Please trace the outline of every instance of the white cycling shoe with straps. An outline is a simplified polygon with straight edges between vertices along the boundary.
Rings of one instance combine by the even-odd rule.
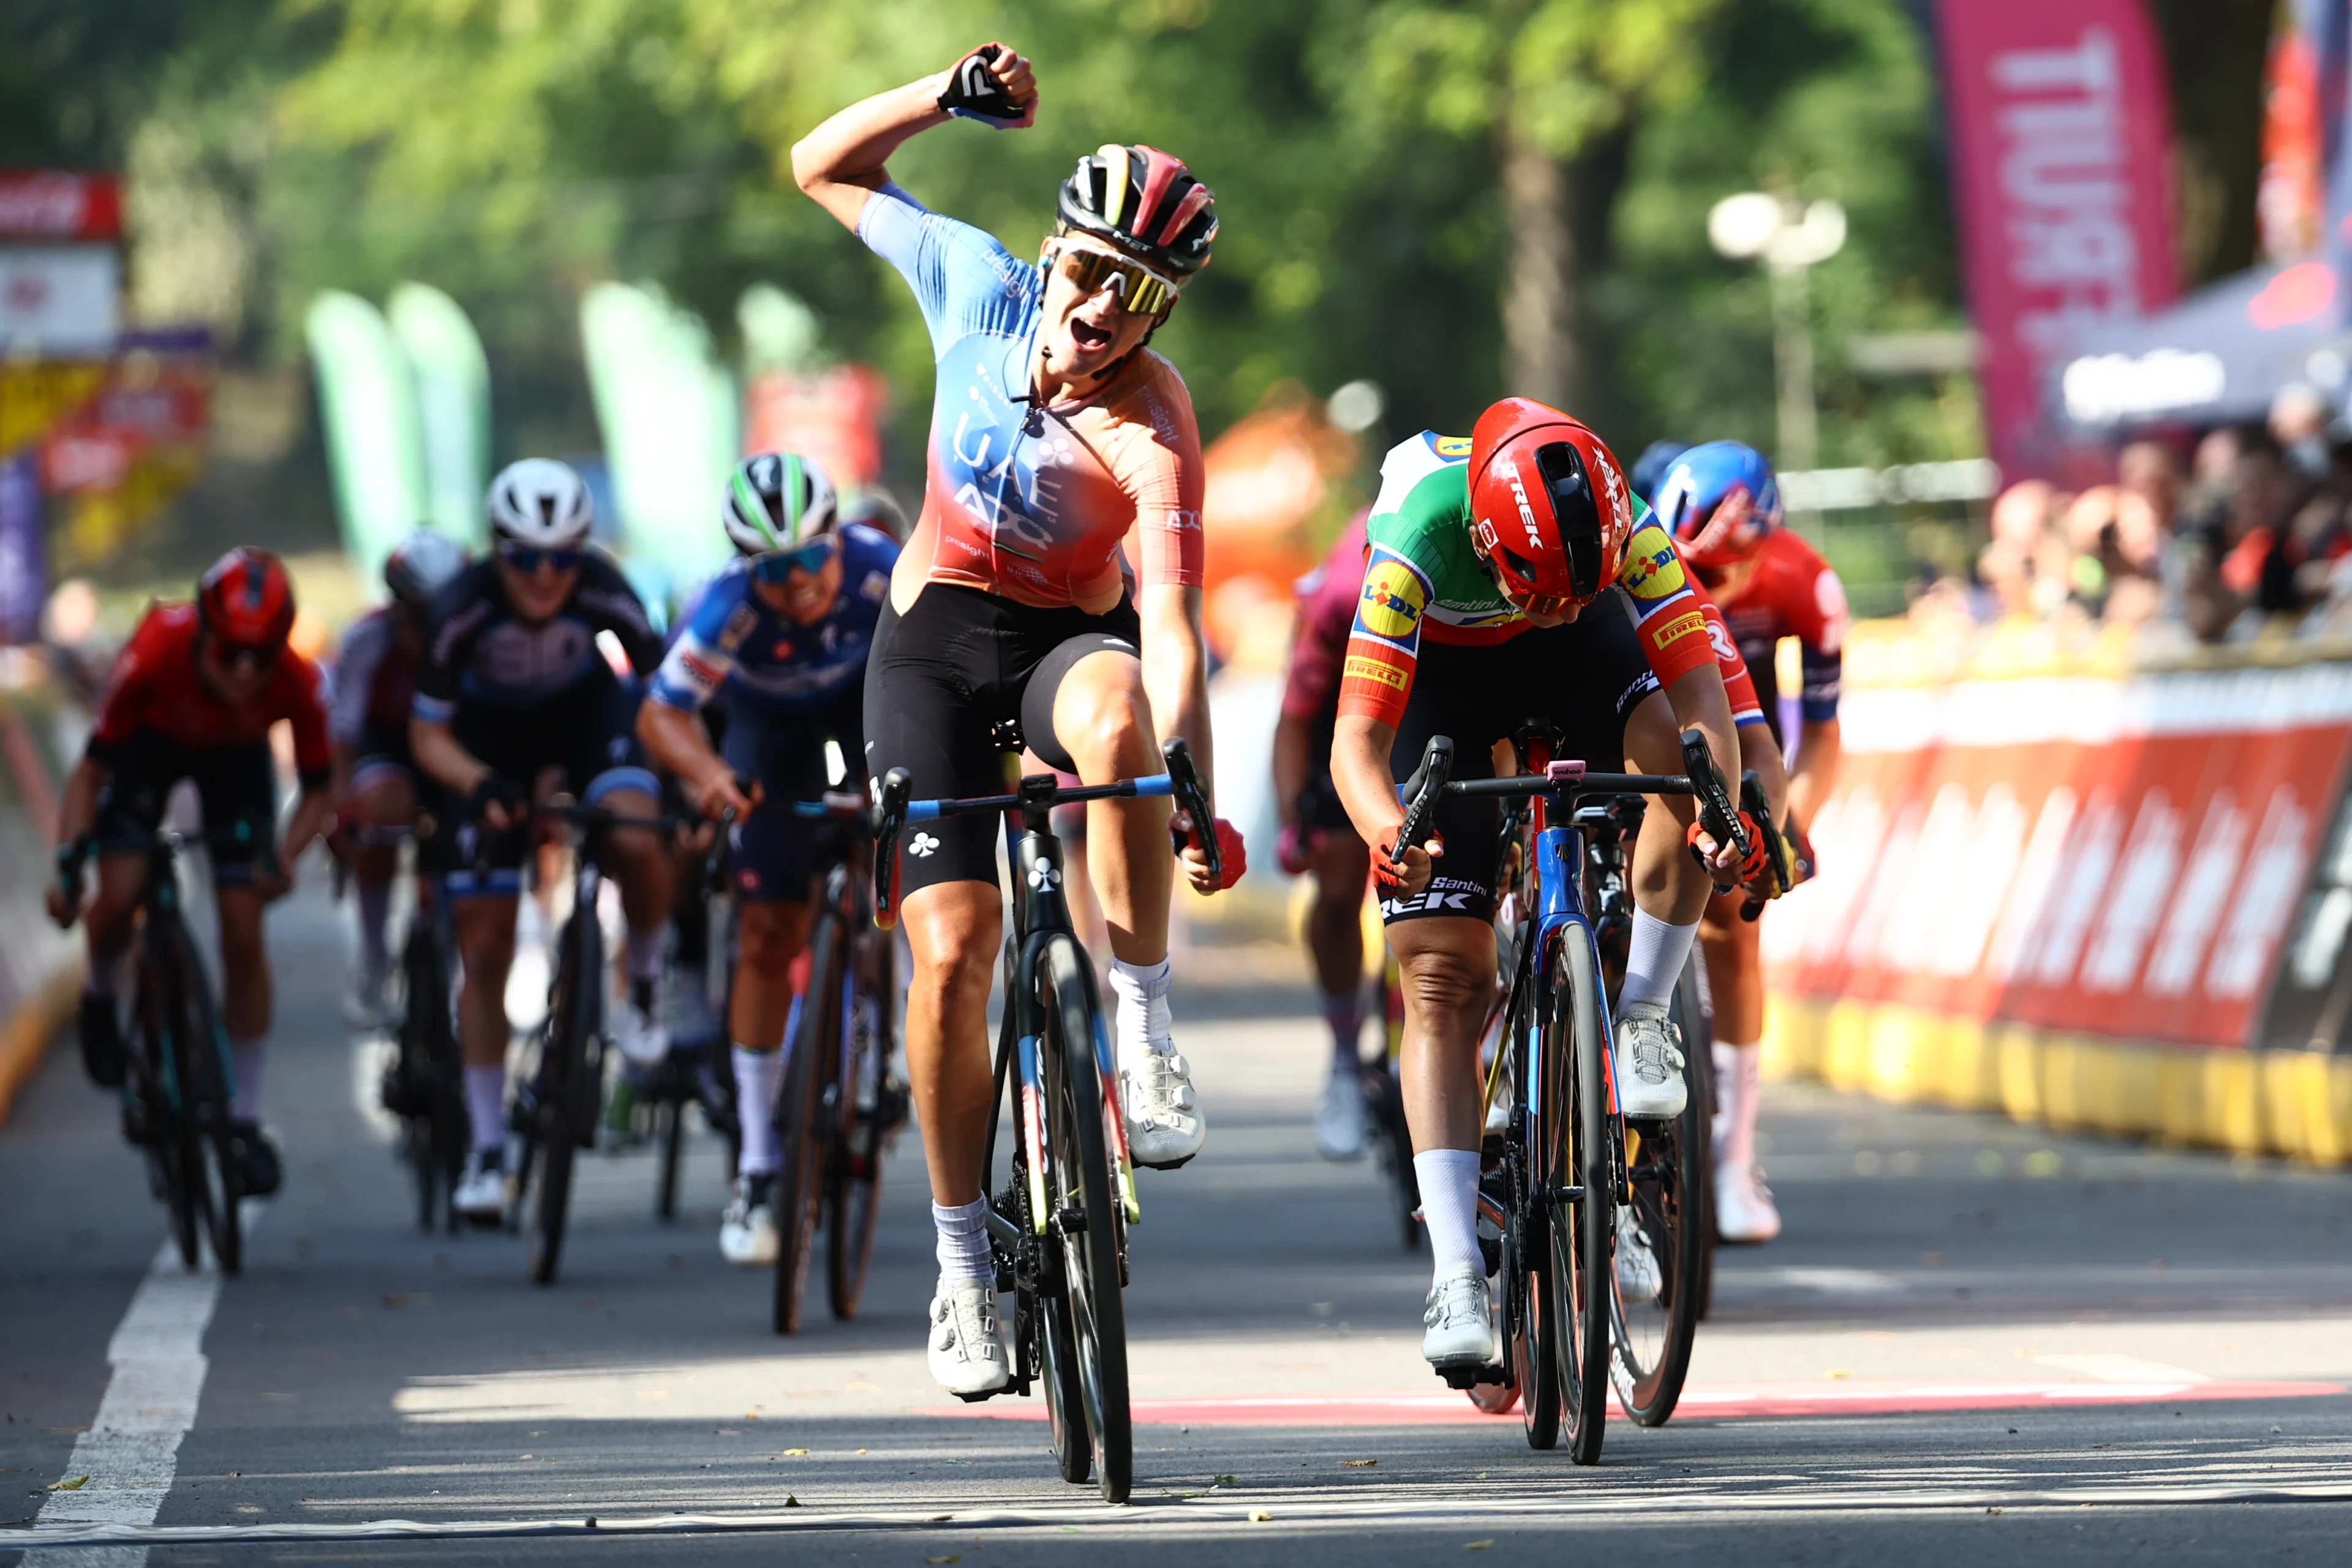
[[[1680,1116],[1687,1104],[1687,1087],[1680,1037],[1664,1005],[1634,1003],[1622,1006],[1616,1022],[1614,1064],[1621,1113],[1629,1118],[1666,1120]]]
[[[1009,1361],[999,1331],[995,1283],[992,1280],[951,1280],[939,1279],[929,1310],[929,1336],[927,1347],[928,1368],[944,1390],[961,1399],[976,1401],[1010,1385]]]
[[[1775,1239],[1781,1232],[1781,1219],[1760,1168],[1751,1163],[1720,1164],[1716,1171],[1716,1219],[1717,1234],[1722,1242],[1737,1244],[1762,1244]]]
[[[1440,1371],[1466,1366],[1486,1367],[1500,1361],[1500,1348],[1486,1279],[1475,1268],[1462,1267],[1435,1279],[1425,1300],[1423,1358]]]
[[[1136,1166],[1174,1170],[1194,1158],[1205,1142],[1205,1127],[1190,1078],[1190,1063],[1175,1050],[1165,975],[1149,991],[1137,992],[1113,975],[1113,1035],[1118,1043],[1120,1101],[1130,1156]]]

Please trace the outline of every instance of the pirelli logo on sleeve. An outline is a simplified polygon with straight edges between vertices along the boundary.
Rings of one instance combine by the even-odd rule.
[[[1686,636],[1694,634],[1706,635],[1705,616],[1697,611],[1690,611],[1675,616],[1660,627],[1654,635],[1655,646],[1663,649]]]
[[[1392,690],[1403,691],[1411,679],[1407,671],[1383,658],[1362,655],[1352,655],[1346,658],[1343,669],[1343,680],[1369,682]]]

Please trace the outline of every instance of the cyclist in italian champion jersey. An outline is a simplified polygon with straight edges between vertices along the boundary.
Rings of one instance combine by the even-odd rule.
[[[1777,478],[1762,455],[1736,442],[1710,442],[1687,450],[1670,468],[1658,493],[1658,510],[1696,574],[1716,591],[1731,633],[1761,695],[1765,721],[1781,742],[1777,653],[1782,637],[1798,638],[1802,685],[1798,700],[1801,727],[1786,792],[1790,840],[1808,873],[1812,857],[1804,832],[1827,793],[1840,751],[1838,703],[1848,605],[1838,575],[1803,539],[1785,527]],[[1753,1155],[1759,1098],[1758,1063],[1764,1005],[1757,925],[1738,920],[1732,900],[1712,905],[1701,933],[1711,984],[1716,1028],[1717,1228],[1724,1240],[1765,1243],[1780,1234],[1780,1217]]]
[[[815,800],[834,787],[864,796],[863,705],[865,668],[899,548],[883,532],[840,521],[835,487],[813,461],[791,453],[758,453],[737,467],[721,504],[721,522],[740,556],[705,586],[662,664],[638,715],[638,733],[652,759],[677,779],[694,807],[711,818],[733,811],[730,847],[740,945],[728,1026],[742,1123],[738,1171],[719,1234],[722,1255],[739,1266],[770,1266],[778,1254],[772,1189],[782,1158],[772,1112],[784,1075],[793,997],[790,969],[804,946],[814,914],[813,878],[825,824],[757,810],[760,804]],[[714,701],[726,715],[722,744],[714,749],[699,716]],[[845,773],[833,780],[825,746],[836,745]]]
[[[576,472],[551,459],[521,459],[493,478],[485,502],[494,549],[465,570],[436,600],[412,710],[411,742],[418,767],[446,794],[448,882],[464,972],[457,1009],[472,1144],[453,1203],[472,1222],[495,1223],[505,1211],[506,982],[513,955],[529,804],[552,786],[628,818],[656,814],[658,785],[635,741],[636,686],[616,675],[598,640],[608,633],[636,676],[650,676],[662,658],[661,640],[617,564],[588,544],[593,503]],[[626,923],[627,997],[613,1016],[614,1039],[627,1061],[656,1063],[667,1053],[662,998],[663,936],[671,900],[671,866],[655,832],[633,826],[603,836],[606,871],[619,889]]]
[[[409,742],[409,723],[430,603],[467,565],[466,551],[447,536],[421,529],[403,539],[386,557],[383,573],[392,601],[368,612],[345,631],[331,670],[328,725],[341,785],[336,844],[346,826],[371,829],[407,828],[415,819],[419,788]],[[383,988],[391,965],[387,927],[399,850],[394,843],[369,843],[340,852],[349,860],[357,907],[360,954],[343,1003],[346,1020],[358,1029],[381,1024]]]
[[[1433,1265],[1423,1352],[1436,1368],[1492,1364],[1498,1353],[1475,1224],[1481,1130],[1476,1051],[1495,975],[1496,807],[1489,801],[1446,797],[1428,850],[1397,845],[1403,815],[1396,786],[1436,732],[1454,738],[1455,777],[1490,777],[1493,749],[1533,718],[1562,732],[1558,756],[1616,763],[1650,773],[1681,772],[1678,729],[1699,728],[1727,775],[1736,770],[1732,714],[1704,613],[1666,539],[1629,489],[1613,456],[1588,428],[1538,402],[1511,397],[1487,409],[1468,439],[1423,433],[1390,451],[1368,531],[1370,546],[1343,672],[1332,760],[1334,779],[1371,857],[1390,942],[1400,962],[1405,1011],[1402,1075]],[[1614,1077],[1626,1115],[1677,1116],[1688,1091],[1666,999],[1690,950],[1713,872],[1760,874],[1696,827],[1686,798],[1651,803],[1633,859],[1637,910],[1616,1017]]]
[[[230,1047],[234,1079],[231,1114],[243,1192],[259,1197],[276,1192],[282,1178],[278,1152],[259,1129],[264,1047],[273,1017],[273,982],[265,942],[264,907],[290,889],[293,864],[330,818],[333,769],[319,669],[286,644],[295,620],[294,589],[282,564],[268,552],[241,547],[224,555],[201,578],[194,601],[151,607],[117,658],[98,709],[85,754],[65,787],[58,827],[60,867],[90,852],[98,858],[96,889],[85,914],[89,958],[79,1023],[87,1072],[102,1087],[120,1088],[127,1069],[117,987],[148,868],[147,846],[180,779],[196,788],[218,910],[223,984],[220,1019]],[[289,723],[301,797],[280,842],[277,828],[277,775],[268,735],[280,720]],[[49,914],[63,924],[80,915],[56,884],[47,893]]]
[[[1050,765],[1094,783],[1159,773],[1160,737],[1186,738],[1205,780],[1212,775],[1202,614],[1203,479],[1195,418],[1181,378],[1145,344],[1209,257],[1217,225],[1213,193],[1179,161],[1153,148],[1108,145],[1076,162],[1037,266],[1022,262],[985,232],[928,210],[890,180],[885,163],[908,138],[961,115],[1013,130],[1034,123],[1038,89],[1027,60],[992,43],[942,72],[849,106],[793,148],[798,184],[905,277],[929,327],[938,367],[922,513],[896,569],[866,679],[867,763],[872,777],[906,767],[917,798],[996,794],[1004,776],[992,731],[1016,721],[1028,747]],[[975,816],[927,826],[905,844],[902,912],[914,959],[905,1036],[932,1187],[940,1267],[929,1363],[951,1393],[981,1394],[1006,1384],[979,1167],[992,1088],[984,1016],[1003,923],[993,824]],[[1168,1016],[1169,819],[1165,804],[1136,800],[1089,805],[1089,867],[1110,931],[1118,1092],[1136,1163],[1171,1168],[1193,1157],[1205,1130]],[[1181,859],[1196,891],[1215,891],[1201,836],[1219,834],[1227,884],[1244,869],[1240,838],[1223,822],[1195,825]],[[1125,585],[1121,542],[1132,532],[1139,554],[1133,594]]]

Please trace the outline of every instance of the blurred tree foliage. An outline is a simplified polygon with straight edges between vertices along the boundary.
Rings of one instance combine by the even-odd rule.
[[[1843,200],[1853,222],[1847,250],[1816,275],[1827,461],[1895,460],[1973,454],[1979,443],[1967,381],[1863,384],[1842,367],[1851,334],[1960,322],[1929,52],[1911,0],[14,0],[3,24],[26,47],[0,53],[0,149],[11,161],[128,162],[141,222],[140,298],[153,313],[231,310],[247,353],[296,356],[308,299],[330,285],[377,297],[404,276],[446,287],[472,311],[492,350],[502,455],[594,445],[575,337],[580,289],[604,277],[656,280],[730,341],[740,289],[761,279],[789,286],[821,312],[831,353],[880,363],[902,391],[898,460],[910,472],[929,381],[928,342],[903,285],[791,187],[789,145],[827,111],[999,37],[1036,58],[1045,100],[1037,129],[1008,135],[961,123],[917,139],[892,170],[916,195],[1033,253],[1072,159],[1106,140],[1149,141],[1180,153],[1220,192],[1220,250],[1158,342],[1184,370],[1211,434],[1288,381],[1319,393],[1362,375],[1388,389],[1387,439],[1426,425],[1459,430],[1504,386],[1555,376],[1629,452],[1654,436],[1770,437],[1770,332],[1761,277],[1707,250],[1704,215],[1721,195],[1769,183]]]

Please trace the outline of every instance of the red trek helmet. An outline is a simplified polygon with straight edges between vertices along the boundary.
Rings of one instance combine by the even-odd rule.
[[[1588,604],[1619,576],[1633,528],[1633,500],[1622,470],[1598,435],[1561,412],[1530,399],[1513,397],[1496,402],[1483,414],[1474,428],[1469,476],[1473,543],[1509,595],[1532,614],[1555,615]]]
[[[254,547],[236,547],[221,557],[201,577],[195,599],[203,629],[227,647],[275,651],[285,645],[296,616],[292,584],[281,562],[271,552]]]

